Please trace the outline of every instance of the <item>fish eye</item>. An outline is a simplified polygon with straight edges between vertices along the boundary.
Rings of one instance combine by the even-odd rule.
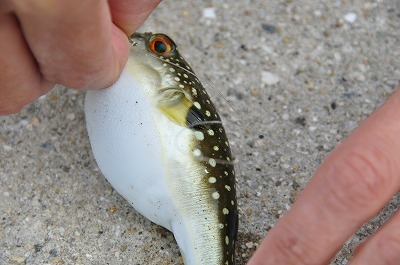
[[[165,36],[161,35],[156,35],[150,40],[149,45],[150,50],[155,53],[161,55],[165,55],[172,51],[172,44],[170,40]]]

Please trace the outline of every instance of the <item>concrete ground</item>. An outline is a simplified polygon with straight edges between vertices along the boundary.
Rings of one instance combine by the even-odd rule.
[[[237,264],[245,264],[255,249],[259,241],[291,205],[310,178],[312,172],[332,148],[390,95],[400,79],[400,2],[396,0],[346,0],[324,1],[291,0],[193,1],[165,0],[143,26],[143,30],[166,33],[172,37],[201,80],[208,83],[207,87],[226,122],[237,163],[240,222],[237,256]],[[142,217],[114,191],[100,172],[92,155],[86,131],[83,109],[84,93],[58,87],[47,95],[28,106],[18,114],[0,118],[0,264],[183,264],[172,234]],[[346,264],[352,256],[352,248],[361,240],[369,236],[399,208],[400,196],[396,194],[381,213],[360,229],[352,239],[347,242],[331,264]],[[246,125],[240,124],[238,116]]]

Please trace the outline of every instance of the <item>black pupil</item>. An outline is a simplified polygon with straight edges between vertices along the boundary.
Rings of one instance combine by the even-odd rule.
[[[159,41],[155,41],[154,46],[155,51],[159,53],[163,53],[167,51],[167,46],[165,42]]]

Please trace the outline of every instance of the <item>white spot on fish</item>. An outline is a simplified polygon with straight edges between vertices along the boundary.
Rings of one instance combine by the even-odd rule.
[[[199,149],[195,149],[193,152],[194,155],[198,157],[201,156],[201,151]]]
[[[208,182],[212,184],[215,183],[216,183],[217,179],[214,177],[210,177],[208,180]]]
[[[213,146],[213,149],[216,151],[220,150],[219,149],[219,147],[217,146]]]
[[[220,225],[218,225],[220,229],[223,229],[224,228],[224,224],[220,223],[218,224]]]
[[[194,102],[193,104],[197,109],[201,109],[201,104],[200,106],[199,102],[195,101],[197,102]]]
[[[220,198],[220,194],[217,192],[213,192],[212,194],[212,198],[216,200],[218,200]]]
[[[232,199],[231,201],[231,205],[235,205],[235,203]]]
[[[225,185],[225,188],[227,191],[231,191],[231,187],[229,185]]]
[[[170,73],[171,72],[175,72],[175,69],[173,68],[169,68]]]
[[[211,115],[211,114],[208,110],[205,112],[206,116],[210,117]]]
[[[228,215],[229,214],[229,210],[227,208],[223,208],[222,212],[223,212],[224,215]]]
[[[179,77],[175,77],[174,80],[176,81],[180,81],[180,78]]]
[[[200,141],[204,140],[204,136],[203,132],[199,131],[195,131],[194,134],[195,138]]]
[[[184,85],[180,84],[179,86],[180,88],[184,88]]]
[[[214,134],[214,131],[212,129],[208,129],[210,130],[207,130],[207,133],[211,136],[215,135]]]
[[[227,236],[226,235],[225,240],[226,245],[229,245],[229,237]]]
[[[187,74],[183,74],[184,78],[188,78],[188,75]]]
[[[228,172],[226,171],[224,171],[224,173],[227,177],[228,176]]]
[[[213,167],[217,166],[216,165],[216,160],[212,158],[209,159],[209,164]]]

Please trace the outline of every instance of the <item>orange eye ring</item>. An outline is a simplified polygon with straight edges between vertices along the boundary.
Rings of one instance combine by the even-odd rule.
[[[165,55],[172,51],[172,44],[170,40],[166,37],[161,35],[160,35],[153,37],[150,41],[149,46],[150,50],[156,54],[161,55]]]

